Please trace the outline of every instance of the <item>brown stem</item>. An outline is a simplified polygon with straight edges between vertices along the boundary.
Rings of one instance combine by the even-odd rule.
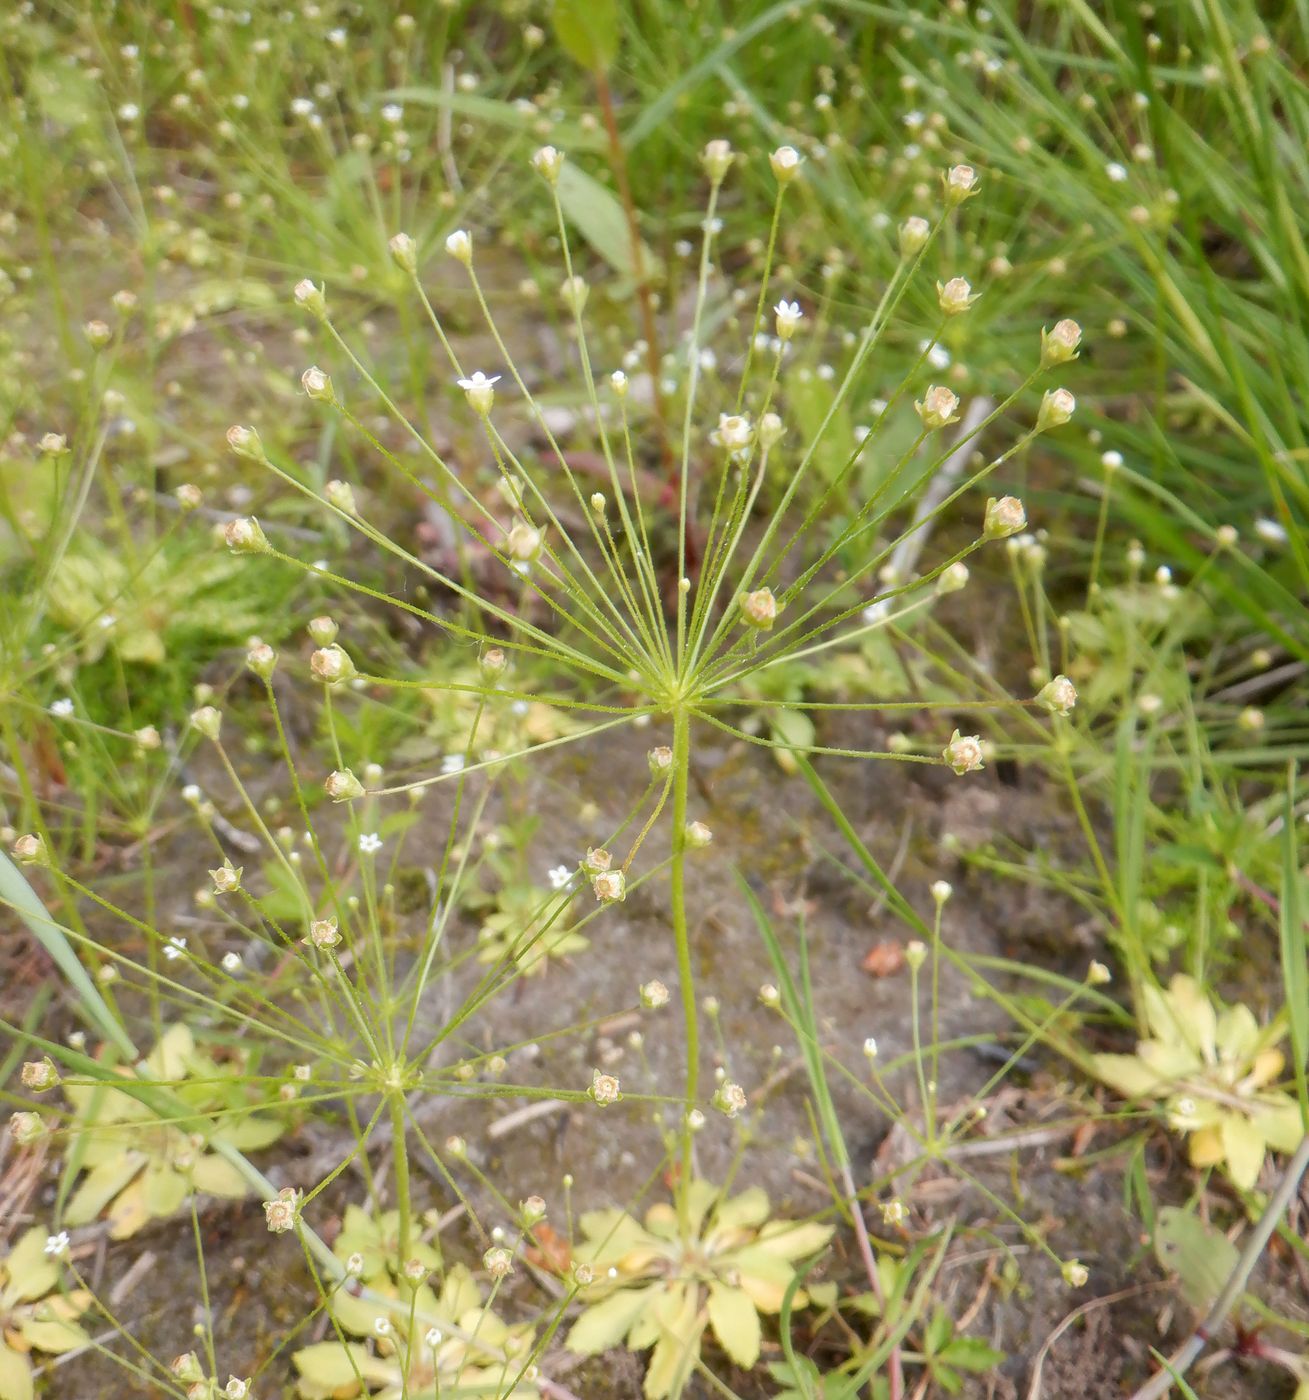
[[[860,1254],[873,1294],[881,1308],[883,1320],[889,1325],[890,1320],[886,1315],[885,1298],[862,1207],[848,1163],[842,1162],[840,1168],[842,1183],[853,1220]],[[899,1343],[893,1346],[889,1359],[889,1400],[900,1400],[903,1392],[903,1374]]]

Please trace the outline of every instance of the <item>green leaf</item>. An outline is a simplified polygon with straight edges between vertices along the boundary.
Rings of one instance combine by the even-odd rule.
[[[718,1340],[729,1357],[739,1366],[747,1370],[752,1369],[758,1361],[761,1344],[761,1328],[758,1312],[749,1297],[740,1289],[716,1281],[709,1284],[708,1313],[709,1321]]]
[[[532,137],[540,114],[525,112],[510,103],[478,94],[421,85],[394,88],[383,94],[384,100],[419,107],[444,108],[461,116],[518,131]],[[568,153],[585,149],[599,150],[605,146],[605,139],[602,131],[584,128],[575,122],[561,122],[551,127],[551,140]]]
[[[1005,1360],[1005,1353],[998,1351],[980,1338],[956,1337],[940,1353],[941,1357],[952,1366],[962,1370],[978,1372],[990,1370]]]
[[[571,1328],[565,1343],[569,1350],[582,1355],[593,1355],[619,1346],[634,1322],[648,1305],[651,1288],[619,1290],[585,1309]]]
[[[559,173],[557,192],[565,216],[597,254],[625,279],[634,283],[638,278],[629,227],[621,202],[611,190],[571,162],[565,162]],[[647,278],[658,277],[658,262],[649,248],[641,244],[642,270]]]
[[[556,0],[552,17],[556,37],[560,45],[573,60],[591,72],[608,70],[618,51],[618,13],[617,0]]]
[[[1238,1255],[1237,1247],[1217,1228],[1203,1221],[1193,1212],[1174,1207],[1163,1207],[1158,1211],[1154,1240],[1155,1253],[1162,1267],[1178,1276],[1183,1296],[1198,1312],[1203,1312],[1218,1294],[1236,1266]]]
[[[4,1396],[6,1400],[32,1400],[34,1393],[33,1379],[29,1363],[25,1356],[12,1350],[0,1338],[0,1396]]]

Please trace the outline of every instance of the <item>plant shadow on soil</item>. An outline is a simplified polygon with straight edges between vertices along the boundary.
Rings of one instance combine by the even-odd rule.
[[[690,896],[698,995],[716,997],[730,1072],[758,1101],[760,1085],[772,1085],[733,1184],[764,1186],[779,1214],[809,1215],[832,1206],[811,1141],[805,1077],[784,1024],[758,1001],[758,987],[773,978],[766,952],[736,882],[738,868],[753,882],[793,952],[801,900],[824,1045],[862,1076],[864,1037],[876,1036],[883,1062],[911,1049],[908,971],[872,978],[860,965],[874,943],[910,936],[828,860],[840,847],[803,780],[783,775],[769,753],[707,730],[695,752],[692,813],[713,827],[715,843],[691,865]],[[1026,1397],[1033,1363],[1056,1325],[1080,1302],[1128,1290],[1114,1305],[1093,1309],[1048,1348],[1039,1394],[1047,1400],[1121,1397],[1148,1369],[1148,1348],[1168,1346],[1155,1321],[1170,1293],[1125,1206],[1113,1163],[1073,1175],[1053,1168],[1071,1149],[1071,1131],[1056,1131],[1019,1150],[977,1157],[968,1168],[1046,1235],[1062,1258],[1080,1257],[1092,1271],[1088,1289],[1076,1294],[976,1190],[944,1171],[924,1175],[911,1195],[910,1238],[954,1220],[957,1236],[934,1289],[939,1302],[1008,1357],[993,1375],[966,1379],[966,1396]],[[954,881],[943,936],[962,952],[1032,958],[1077,976],[1098,950],[1067,934],[1074,912],[1053,896],[970,872],[941,842],[951,832],[963,847],[1004,837],[1027,849],[1073,844],[1068,818],[1036,773],[988,771],[961,781],[940,767],[824,760],[823,772],[859,834],[919,910],[930,910],[933,879]],[[508,1056],[509,1083],[584,1088],[595,1065],[619,1075],[628,1094],[679,1095],[683,1053],[674,950],[659,878],[590,926],[591,948],[537,977],[521,979],[492,1006],[493,1038],[477,1049],[533,1042]],[[650,1173],[663,1154],[649,1104],[631,1099],[603,1110],[586,1101],[522,1116],[523,1100],[432,1098],[413,1109],[431,1143],[463,1135],[471,1159],[511,1202],[539,1193],[564,1231],[563,1176],[571,1173],[574,1210],[619,1204],[640,1210],[667,1191]],[[202,1227],[220,1371],[257,1375],[257,1395],[291,1394],[290,1351],[325,1331],[324,1323],[286,1342],[314,1297],[294,1241],[266,1233],[259,1202],[205,1204]],[[193,1347],[201,1314],[191,1227],[186,1219],[154,1224],[129,1243],[103,1244],[86,1266],[138,1343],[166,1360]],[[645,751],[666,739],[657,726],[587,741],[535,765],[516,801],[541,804],[552,844],[532,854],[542,872],[600,840],[628,795],[647,782]],[[1042,1127],[1066,1098],[1058,1064],[1035,1064],[990,1098],[984,1131]],[[861,1187],[894,1164],[899,1139],[866,1099],[834,1075],[833,1094]],[[354,1145],[347,1131],[316,1124],[292,1133],[259,1162],[277,1184],[312,1185]],[[552,1349],[544,1370],[585,1400],[633,1400],[640,1395],[642,1360],[617,1353],[584,1362]],[[46,1394],[83,1400],[160,1393],[102,1356],[85,1355],[52,1368]],[[942,977],[940,1037],[1011,1033],[998,1009],[947,966]],[[939,1094],[945,1106],[967,1104],[996,1070],[990,1058],[966,1049],[942,1057]],[[699,1172],[721,1182],[735,1159],[734,1127],[714,1113],[697,1142]],[[362,1177],[349,1172],[315,1204],[311,1222],[330,1240],[346,1202],[366,1199]],[[446,1255],[476,1265],[487,1239],[458,1213],[441,1235]],[[1230,1366],[1202,1394],[1280,1396],[1277,1376],[1232,1374]],[[856,1292],[866,1288],[849,1234],[841,1232],[823,1273]],[[422,1011],[433,1029],[476,971],[469,966],[430,987]],[[496,1306],[511,1320],[527,1316],[543,1296],[522,1268]],[[414,1176],[415,1208],[446,1212],[458,1204],[434,1169]],[[824,1366],[841,1358],[832,1327],[814,1338],[800,1314],[794,1342]],[[636,987],[658,977],[675,990],[672,1005],[658,1013],[635,1011]],[[826,742],[870,746],[885,741],[862,720],[827,725]],[[432,832],[411,834],[412,848],[440,849],[443,798],[422,806]],[[467,1174],[459,1180],[486,1229],[504,1217]],[[204,877],[179,848],[167,887],[189,891]],[[1010,1291],[998,1285],[1004,1245],[1014,1248],[1022,1283]],[[771,1381],[723,1371],[742,1397],[771,1394]],[[911,1114],[918,1109],[912,1068],[890,1081]],[[595,1032],[547,1038],[550,1029],[593,1019]],[[656,862],[667,848],[656,831],[639,863]],[[639,1026],[648,1073],[626,1038]],[[718,1055],[710,1042],[702,1070],[709,1083]],[[902,1243],[871,1208],[870,1227]],[[694,1378],[687,1400],[714,1393]],[[588,797],[600,807],[587,826],[581,815]],[[50,1198],[51,1185],[30,1206],[39,1215]],[[773,1335],[763,1359],[782,1357]],[[131,1268],[131,1287],[114,1291]]]

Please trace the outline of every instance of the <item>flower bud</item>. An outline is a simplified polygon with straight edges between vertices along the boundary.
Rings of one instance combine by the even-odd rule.
[[[315,401],[331,403],[336,400],[331,379],[325,372],[316,366],[312,366],[304,371],[301,380],[302,386],[306,394]]]
[[[734,153],[729,141],[722,139],[714,139],[707,143],[702,154],[702,164],[711,181],[716,185],[723,180],[734,159]]]
[[[514,524],[508,532],[506,539],[506,552],[512,560],[521,563],[530,563],[540,556],[542,545],[542,536],[540,530],[521,521]]]
[[[607,507],[606,497],[600,492],[594,492],[589,499],[589,504],[593,513],[598,517],[603,517]]]
[[[953,770],[956,774],[961,776],[969,772],[983,769],[983,757],[980,736],[963,736],[957,728],[952,735],[950,741],[942,752],[943,759]]]
[[[761,985],[758,992],[758,998],[761,1004],[770,1009],[777,1009],[781,1002],[780,992],[775,985],[767,983]]]
[[[918,971],[925,961],[927,954],[926,944],[919,940],[912,940],[905,945],[904,953],[906,962],[912,971]]]
[[[39,1114],[31,1111],[20,1111],[12,1114],[9,1119],[9,1130],[11,1138],[20,1147],[30,1146],[42,1138],[46,1132],[46,1125]]]
[[[769,158],[773,173],[779,184],[783,186],[788,185],[799,173],[803,157],[790,145],[782,145],[772,152]]]
[[[203,493],[199,487],[191,483],[184,483],[176,488],[174,495],[181,510],[187,512],[197,510],[203,503]]]
[[[157,728],[151,724],[137,729],[134,733],[133,737],[138,748],[144,751],[151,751],[159,749],[163,743]]]
[[[618,398],[626,398],[629,386],[628,376],[621,370],[615,370],[610,376],[611,389]]]
[[[967,584],[969,577],[969,571],[966,565],[961,561],[956,561],[945,568],[937,578],[935,589],[938,596],[943,596],[963,589]]]
[[[365,795],[365,789],[350,768],[330,772],[324,783],[324,789],[329,798],[334,802],[354,800]]]
[[[329,685],[337,685],[347,682],[355,677],[357,670],[352,660],[342,647],[334,643],[312,653],[310,661],[311,671],[315,679]]]
[[[532,165],[543,178],[552,186],[557,184],[561,168],[565,158],[564,154],[552,146],[546,145],[536,149],[531,158]]]
[[[943,906],[950,898],[953,892],[953,888],[949,882],[942,880],[934,881],[931,887],[931,892],[934,902]]]
[[[1098,986],[1105,985],[1112,981],[1112,975],[1109,969],[1104,963],[1093,959],[1088,968],[1087,981],[1090,986]]]
[[[388,245],[392,259],[399,269],[409,275],[417,274],[417,251],[415,242],[411,236],[401,231],[391,238]]]
[[[349,516],[357,517],[359,513],[356,499],[351,485],[347,482],[337,479],[332,479],[325,484],[324,493],[326,500],[339,511]]]
[[[1005,538],[1021,531],[1027,526],[1027,520],[1022,502],[1018,498],[1011,496],[988,499],[984,517],[983,538],[990,540]]]
[[[560,299],[565,308],[574,315],[580,315],[585,306],[589,292],[588,284],[582,277],[575,275],[565,279],[560,288]]]
[[[914,406],[926,430],[936,430],[958,421],[957,409],[959,404],[959,399],[951,390],[943,386],[931,385],[926,391],[922,400],[915,402]]]
[[[977,176],[973,167],[963,164],[952,166],[942,177],[945,200],[948,207],[955,207],[977,192]]]
[[[254,639],[248,648],[246,662],[248,669],[264,680],[270,679],[276,667],[278,659],[276,651],[269,645],[260,640]]]
[[[961,277],[954,277],[943,283],[937,284],[939,306],[942,312],[948,316],[960,314],[968,310],[976,299],[967,280]]]
[[[191,713],[189,718],[191,726],[201,734],[214,741],[218,741],[222,720],[222,713],[214,707],[206,705],[198,708]]]
[[[760,630],[768,630],[772,628],[777,618],[778,606],[771,589],[767,587],[740,595],[739,604],[744,620],[747,624]]]
[[[779,415],[771,411],[763,414],[760,418],[757,433],[758,442],[763,450],[768,451],[779,442],[785,434],[785,424]]]
[[[1043,369],[1066,363],[1076,358],[1082,335],[1081,328],[1077,322],[1070,319],[1060,319],[1049,332],[1042,328],[1040,364]]]
[[[898,232],[900,251],[903,258],[915,257],[927,243],[931,230],[928,221],[918,216],[911,216],[900,225]]]
[[[106,322],[96,319],[87,322],[84,328],[84,333],[88,342],[93,348],[98,350],[104,348],[112,338],[112,330]]]
[[[713,842],[713,834],[711,830],[705,823],[698,821],[692,821],[685,826],[684,837],[686,847],[690,849],[703,849]]]
[[[15,840],[11,850],[14,859],[20,864],[46,866],[50,864],[47,848],[42,835],[29,833],[20,836]]]
[[[227,894],[236,892],[240,890],[243,867],[234,867],[229,859],[225,859],[221,866],[209,871],[215,894]]]
[[[325,647],[331,645],[335,640],[338,634],[338,625],[332,617],[323,615],[316,617],[309,622],[307,629],[311,639],[318,647]]]
[[[641,985],[640,990],[640,1000],[643,1007],[655,1010],[661,1009],[668,1004],[670,997],[669,990],[665,984],[657,979],[653,979]]]
[[[24,1087],[34,1092],[41,1093],[57,1087],[60,1082],[60,1077],[54,1062],[46,1055],[41,1060],[26,1062],[21,1067],[21,1082]]]
[[[1045,391],[1037,417],[1036,431],[1043,431],[1066,424],[1071,418],[1076,408],[1076,398],[1065,388]]]
[[[621,1100],[620,1080],[615,1076],[606,1074],[597,1069],[593,1071],[592,1083],[588,1093],[595,1103],[602,1107],[611,1105]]]
[[[798,302],[782,300],[775,306],[775,320],[777,336],[784,342],[791,340],[802,318],[803,314]]]
[[[603,904],[607,904],[624,901],[626,892],[625,885],[625,876],[622,870],[610,870],[595,874],[592,879],[592,889],[597,900]]]
[[[468,232],[464,230],[457,230],[448,236],[445,242],[445,247],[448,254],[467,267],[471,267],[472,257],[472,245],[471,238]]]
[[[226,439],[230,447],[237,455],[260,462],[266,462],[267,458],[258,433],[254,428],[241,425],[233,425],[227,430]]]
[[[255,554],[271,552],[271,546],[255,516],[237,518],[229,521],[223,526],[223,536],[227,547],[232,554]]]
[[[309,279],[303,279],[295,285],[293,292],[295,301],[317,319],[325,319],[327,310],[324,290]]]
[[[1078,1260],[1065,1261],[1061,1266],[1061,1273],[1064,1280],[1070,1287],[1079,1288],[1085,1285],[1089,1278],[1089,1270]]]
[[[479,667],[484,677],[489,680],[496,680],[505,672],[508,662],[507,654],[500,648],[492,647],[482,653],[479,659]]]
[[[1076,703],[1078,696],[1075,686],[1067,676],[1059,674],[1042,687],[1035,698],[1035,703],[1050,713],[1062,717],[1069,717]]]

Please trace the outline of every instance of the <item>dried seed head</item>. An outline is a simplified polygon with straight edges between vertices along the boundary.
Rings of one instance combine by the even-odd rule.
[[[1037,417],[1036,428],[1038,432],[1066,424],[1072,417],[1076,407],[1076,400],[1072,393],[1062,388],[1045,391]]]
[[[1068,717],[1076,704],[1078,696],[1075,686],[1067,676],[1061,674],[1056,676],[1043,686],[1035,698],[1035,703],[1050,713],[1063,717]]]
[[[1050,331],[1041,330],[1041,367],[1047,368],[1066,363],[1077,357],[1082,335],[1080,324],[1070,319],[1060,319]]]
[[[960,561],[956,561],[945,568],[938,577],[936,583],[936,593],[943,596],[963,589],[967,584],[969,577],[969,571],[966,565]]]
[[[294,286],[293,293],[295,301],[317,319],[325,319],[327,312],[327,308],[324,289],[316,285],[312,280],[303,279]]]
[[[392,259],[398,268],[407,274],[414,275],[417,270],[417,250],[415,242],[411,236],[401,231],[391,238],[388,245]]]
[[[542,549],[542,533],[536,528],[521,521],[515,523],[508,532],[506,538],[506,552],[511,559],[519,563],[530,563],[538,558]]]
[[[271,552],[271,546],[256,518],[252,516],[236,518],[227,522],[223,530],[224,540],[229,551],[234,554],[255,554]]]
[[[158,750],[162,744],[162,739],[157,728],[151,724],[137,729],[133,736],[138,748],[144,751]]]
[[[712,1099],[712,1106],[730,1118],[734,1118],[747,1107],[747,1097],[744,1090],[739,1084],[730,1081],[726,1081],[719,1085]]]
[[[334,389],[330,377],[321,369],[316,366],[312,366],[304,371],[301,380],[302,386],[306,394],[315,401],[331,403],[335,401]]]
[[[715,184],[721,183],[734,160],[734,153],[729,141],[722,139],[714,139],[707,143],[702,154],[702,164],[711,181]]]
[[[785,186],[795,179],[799,173],[802,163],[802,156],[790,145],[782,145],[772,152],[769,158],[773,173],[779,184]]]
[[[1063,1263],[1060,1268],[1064,1280],[1070,1287],[1079,1288],[1085,1285],[1089,1278],[1089,1270],[1079,1261],[1074,1259]]]
[[[20,1147],[30,1146],[45,1136],[46,1128],[44,1121],[38,1113],[29,1111],[20,1111],[12,1114],[9,1119],[9,1130],[11,1138]]]
[[[466,266],[471,266],[473,253],[471,237],[466,230],[457,230],[448,236],[445,242],[445,247],[448,254]]]
[[[319,647],[325,647],[334,642],[338,634],[338,625],[332,617],[324,615],[313,618],[306,627],[312,641]]]
[[[591,875],[608,871],[612,864],[612,855],[606,848],[589,848],[582,864],[583,869],[586,874]]]
[[[972,293],[970,283],[964,277],[954,277],[945,282],[937,284],[939,307],[946,316],[958,315],[968,310],[976,299],[976,295]]]
[[[243,867],[234,867],[229,859],[225,859],[221,866],[209,871],[215,893],[220,894],[234,893],[240,889],[243,871]]]
[[[911,216],[900,225],[898,232],[900,253],[905,258],[915,257],[927,243],[931,230],[928,221],[918,216]]]
[[[604,1073],[597,1069],[593,1071],[592,1082],[588,1094],[598,1106],[608,1106],[620,1101],[622,1096],[619,1079],[615,1076]]]
[[[959,404],[959,398],[945,386],[931,385],[925,392],[922,400],[915,402],[914,406],[926,430],[936,430],[958,421],[957,409]]]
[[[42,454],[55,457],[65,455],[68,450],[67,439],[65,435],[53,432],[46,432],[38,442],[38,447]]]
[[[640,1000],[643,1007],[656,1010],[661,1009],[668,1004],[670,997],[669,988],[663,983],[655,978],[640,985]]]
[[[565,155],[552,146],[546,145],[537,149],[531,157],[532,165],[543,178],[552,186],[557,184]]]
[[[673,750],[667,746],[658,746],[648,751],[647,760],[650,772],[653,777],[664,777],[671,769],[673,758]]]
[[[718,428],[710,435],[712,442],[732,452],[746,451],[752,442],[754,434],[749,418],[743,415],[732,415],[722,414],[719,418]]]
[[[338,644],[334,643],[313,652],[310,659],[311,671],[315,679],[329,685],[338,685],[352,680],[357,673],[356,667],[346,651]]]
[[[176,488],[174,495],[181,510],[187,512],[197,510],[203,503],[203,493],[199,487],[191,483],[184,483]]]
[[[10,852],[19,864],[49,866],[50,862],[46,845],[41,835],[29,833],[19,836],[14,842]]]
[[[278,659],[276,651],[268,644],[258,639],[252,639],[247,652],[246,662],[248,669],[264,680],[270,679],[276,667]]]
[[[330,772],[324,783],[324,788],[331,801],[338,802],[354,800],[365,795],[365,788],[349,768]]]
[[[955,207],[977,192],[977,176],[973,167],[965,164],[959,164],[950,168],[942,177],[945,200],[948,207]]]
[[[513,1256],[510,1250],[501,1246],[496,1246],[487,1250],[483,1257],[483,1264],[491,1278],[496,1281],[502,1280],[513,1272]]]
[[[24,1062],[21,1071],[21,1083],[25,1088],[38,1093],[57,1087],[61,1079],[53,1061],[47,1056],[38,1061]]]
[[[308,936],[300,941],[305,944],[323,950],[335,947],[341,942],[337,919],[330,916],[326,918],[311,920]]]
[[[942,757],[958,776],[983,768],[983,754],[980,735],[963,736],[957,728],[942,753]]]
[[[778,606],[771,589],[766,587],[740,595],[739,604],[744,620],[748,625],[761,630],[768,630],[772,628],[778,615]]]
[[[506,653],[500,648],[492,647],[483,652],[479,659],[479,667],[484,677],[489,680],[495,680],[502,676],[507,668],[508,660]]]
[[[1027,520],[1023,504],[1018,498],[1011,496],[988,499],[984,517],[983,538],[990,540],[1005,538],[1021,531],[1027,526]]]
[[[592,876],[592,888],[597,900],[605,904],[624,901],[626,892],[625,885],[625,876],[622,870],[609,870]]]
[[[684,832],[685,845],[690,849],[702,849],[710,845],[713,840],[713,834],[710,828],[704,823],[700,821],[692,821],[686,825]]]
[[[206,705],[199,707],[191,713],[189,718],[191,727],[209,739],[217,741],[220,733],[222,718],[221,712],[214,707]]]

